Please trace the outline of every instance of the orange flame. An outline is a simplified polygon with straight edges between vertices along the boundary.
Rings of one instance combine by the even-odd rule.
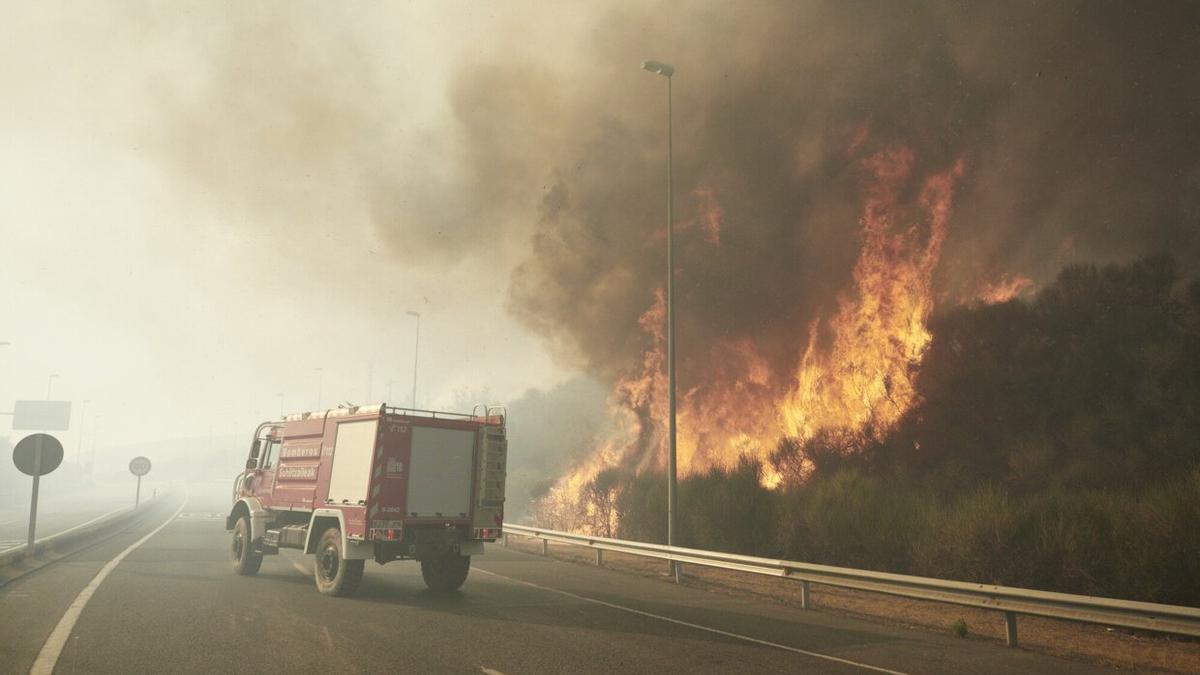
[[[696,222],[700,227],[707,242],[715,246],[720,245],[720,233],[724,218],[724,211],[717,201],[713,188],[699,187],[691,192],[699,201]]]
[[[749,337],[708,346],[711,371],[703,383],[680,394],[677,433],[678,464],[682,475],[731,465],[744,455],[766,460],[783,435],[808,440],[822,430],[850,429],[872,435],[888,430],[914,402],[913,376],[931,339],[926,323],[933,308],[932,275],[938,263],[951,211],[953,189],[964,168],[961,162],[922,179],[916,205],[903,203],[902,196],[914,180],[915,154],[904,146],[889,146],[859,161],[867,184],[860,223],[863,245],[853,271],[853,286],[839,297],[836,313],[823,326],[820,319],[809,324],[792,373],[773,367]],[[617,514],[587,493],[595,478],[609,466],[640,471],[666,468],[667,385],[664,364],[665,299],[661,289],[638,323],[651,341],[636,371],[618,381],[609,403],[620,431],[581,465],[562,479],[545,501],[572,513],[570,527],[602,534],[615,532]],[[701,202],[697,221],[716,245],[724,214],[710,189],[695,191]],[[769,469],[761,480],[771,488],[783,478]],[[855,151],[865,142],[855,137]],[[560,512],[556,524],[566,525]]]
[[[786,434],[804,439],[810,438],[821,428],[849,428],[877,432],[889,428],[911,405],[915,396],[911,378],[931,338],[925,324],[933,308],[932,273],[938,261],[949,217],[952,189],[963,168],[961,164],[926,179],[918,200],[923,215],[915,222],[903,224],[898,196],[909,178],[915,160],[911,150],[895,146],[879,152],[862,162],[873,178],[861,219],[864,243],[853,273],[854,289],[839,298],[839,310],[829,323],[834,337],[831,351],[819,354],[816,322],[810,327],[809,338],[795,378],[796,386],[780,408]]]
[[[996,282],[983,285],[981,289],[976,295],[975,299],[984,304],[997,304],[1006,302],[1029,293],[1033,290],[1034,284],[1033,280],[1023,275],[1006,276]]]

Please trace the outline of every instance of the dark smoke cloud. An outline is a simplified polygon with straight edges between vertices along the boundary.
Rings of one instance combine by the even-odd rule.
[[[552,116],[565,115],[568,144],[541,148],[550,178],[536,220],[531,252],[511,277],[510,306],[515,314],[589,371],[612,376],[635,369],[646,343],[635,322],[663,280],[665,81],[636,69],[641,57],[675,63],[675,155],[677,223],[696,218],[698,187],[711,189],[725,214],[718,247],[707,244],[699,228],[683,228],[678,243],[678,314],[682,389],[697,385],[711,366],[710,346],[723,339],[752,338],[774,364],[795,364],[812,317],[829,314],[839,291],[846,288],[860,242],[861,176],[847,150],[857,132],[866,128],[868,149],[904,143],[917,155],[916,177],[945,169],[961,158],[966,166],[935,285],[943,304],[968,300],[981,284],[1015,273],[1047,281],[1064,262],[1122,259],[1168,249],[1192,270],[1198,259],[1200,72],[1196,65],[1198,5],[1179,3],[893,3],[738,3],[736,12],[720,5],[668,5],[608,12],[577,48],[587,86],[563,80]],[[503,109],[509,87],[537,68],[510,64],[508,77],[489,80],[491,96],[477,90],[470,104],[488,110]],[[546,177],[536,171],[525,179],[534,184]]]
[[[957,303],[1007,274],[1024,274],[1046,282],[1064,262],[1123,259],[1168,250],[1190,271],[1200,258],[1200,162],[1200,69],[1196,68],[1198,4],[1178,2],[867,3],[840,2],[667,3],[571,9],[593,17],[581,34],[573,28],[547,41],[544,22],[555,20],[545,6],[512,6],[491,35],[455,35],[457,63],[446,97],[450,113],[431,127],[404,125],[423,65],[386,59],[351,11],[304,15],[248,10],[223,17],[199,60],[203,76],[191,85],[164,85],[160,101],[169,124],[159,145],[171,166],[255,224],[321,236],[348,221],[367,221],[405,264],[439,266],[485,255],[485,273],[502,276],[517,252],[509,290],[509,311],[551,343],[565,363],[609,379],[636,369],[647,342],[637,323],[663,279],[665,81],[637,69],[644,57],[674,62],[679,344],[682,389],[697,386],[723,340],[751,339],[783,376],[794,365],[813,317],[829,316],[858,256],[862,186],[856,158],[891,144],[909,145],[916,155],[915,177],[944,170],[962,158],[965,168],[936,281],[940,302]],[[708,189],[724,213],[718,246],[694,222],[704,201],[695,189]],[[863,129],[867,144],[853,156],[846,151]],[[499,246],[510,250],[506,258],[487,259]]]

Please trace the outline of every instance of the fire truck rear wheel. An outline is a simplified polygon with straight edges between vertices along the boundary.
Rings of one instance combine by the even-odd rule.
[[[428,588],[432,591],[442,593],[454,591],[461,587],[467,578],[470,566],[470,556],[462,556],[455,552],[451,552],[445,555],[434,558],[421,560],[422,576]]]
[[[236,523],[233,531],[231,545],[231,557],[235,573],[245,576],[252,576],[258,572],[262,562],[262,554],[255,551],[250,520],[248,516],[241,516]]]
[[[357,590],[362,578],[365,560],[346,560],[342,548],[342,539],[340,529],[330,527],[323,532],[316,548],[314,564],[314,577],[318,590],[323,594],[335,596],[350,596]]]

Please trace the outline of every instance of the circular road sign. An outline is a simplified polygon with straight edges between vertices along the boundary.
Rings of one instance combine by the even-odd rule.
[[[13,450],[13,461],[18,470],[27,475],[34,476],[46,475],[53,471],[60,465],[64,455],[63,447],[59,440],[49,434],[37,433],[23,438]],[[37,456],[40,452],[40,463]]]
[[[148,474],[151,468],[151,461],[147,458],[143,456],[138,456],[131,460],[129,465],[129,469],[131,473],[139,477]]]

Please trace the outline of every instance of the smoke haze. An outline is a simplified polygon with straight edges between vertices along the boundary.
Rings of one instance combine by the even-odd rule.
[[[0,77],[13,102],[2,118],[7,141],[3,230],[16,259],[3,273],[10,300],[10,324],[6,399],[41,397],[48,373],[62,373],[56,396],[89,400],[113,443],[246,432],[263,417],[325,403],[409,397],[412,325],[404,310],[423,311],[421,404],[448,405],[456,391],[488,386],[498,399],[514,401],[532,386],[550,391],[580,370],[610,386],[656,365],[644,359],[654,340],[641,323],[664,281],[665,81],[637,68],[643,58],[673,62],[680,391],[702,397],[706,388],[779,396],[802,360],[813,322],[837,313],[861,251],[865,159],[900,146],[912,152],[910,175],[898,187],[897,233],[914,224],[923,180],[962,165],[931,289],[942,307],[968,301],[997,287],[1035,289],[1067,262],[1121,260],[1169,250],[1190,274],[1199,258],[1197,6],[1184,3],[1016,2],[985,6],[956,3],[616,3],[597,5],[524,4],[346,8],[324,5],[219,4],[46,6],[13,13],[0,48]]]
[[[1168,249],[1191,269],[1197,260],[1197,165],[1198,75],[1188,64],[1196,44],[1194,6],[1167,3],[1145,8],[1113,3],[1012,3],[981,9],[954,3],[840,3],[750,4],[734,18],[692,5],[678,15],[661,8],[612,12],[598,22],[584,46],[598,66],[586,74],[593,86],[557,106],[572,112],[574,144],[552,149],[555,173],[538,216],[532,251],[514,273],[509,302],[516,315],[595,371],[620,374],[636,363],[645,342],[635,323],[663,282],[664,81],[635,70],[638,56],[661,57],[675,64],[675,160],[679,245],[678,313],[683,389],[697,382],[697,369],[710,367],[706,345],[748,336],[779,358],[795,358],[808,321],[832,308],[859,254],[860,177],[851,147],[857,133],[877,149],[900,143],[915,151],[914,176],[948,169],[959,158],[966,164],[935,285],[941,302],[967,301],[983,286],[1017,274],[1047,281],[1064,262],[1121,259]],[[719,245],[713,247],[691,223],[704,216],[697,188],[710,192],[723,211]],[[523,77],[520,73],[491,85],[498,93]]]

